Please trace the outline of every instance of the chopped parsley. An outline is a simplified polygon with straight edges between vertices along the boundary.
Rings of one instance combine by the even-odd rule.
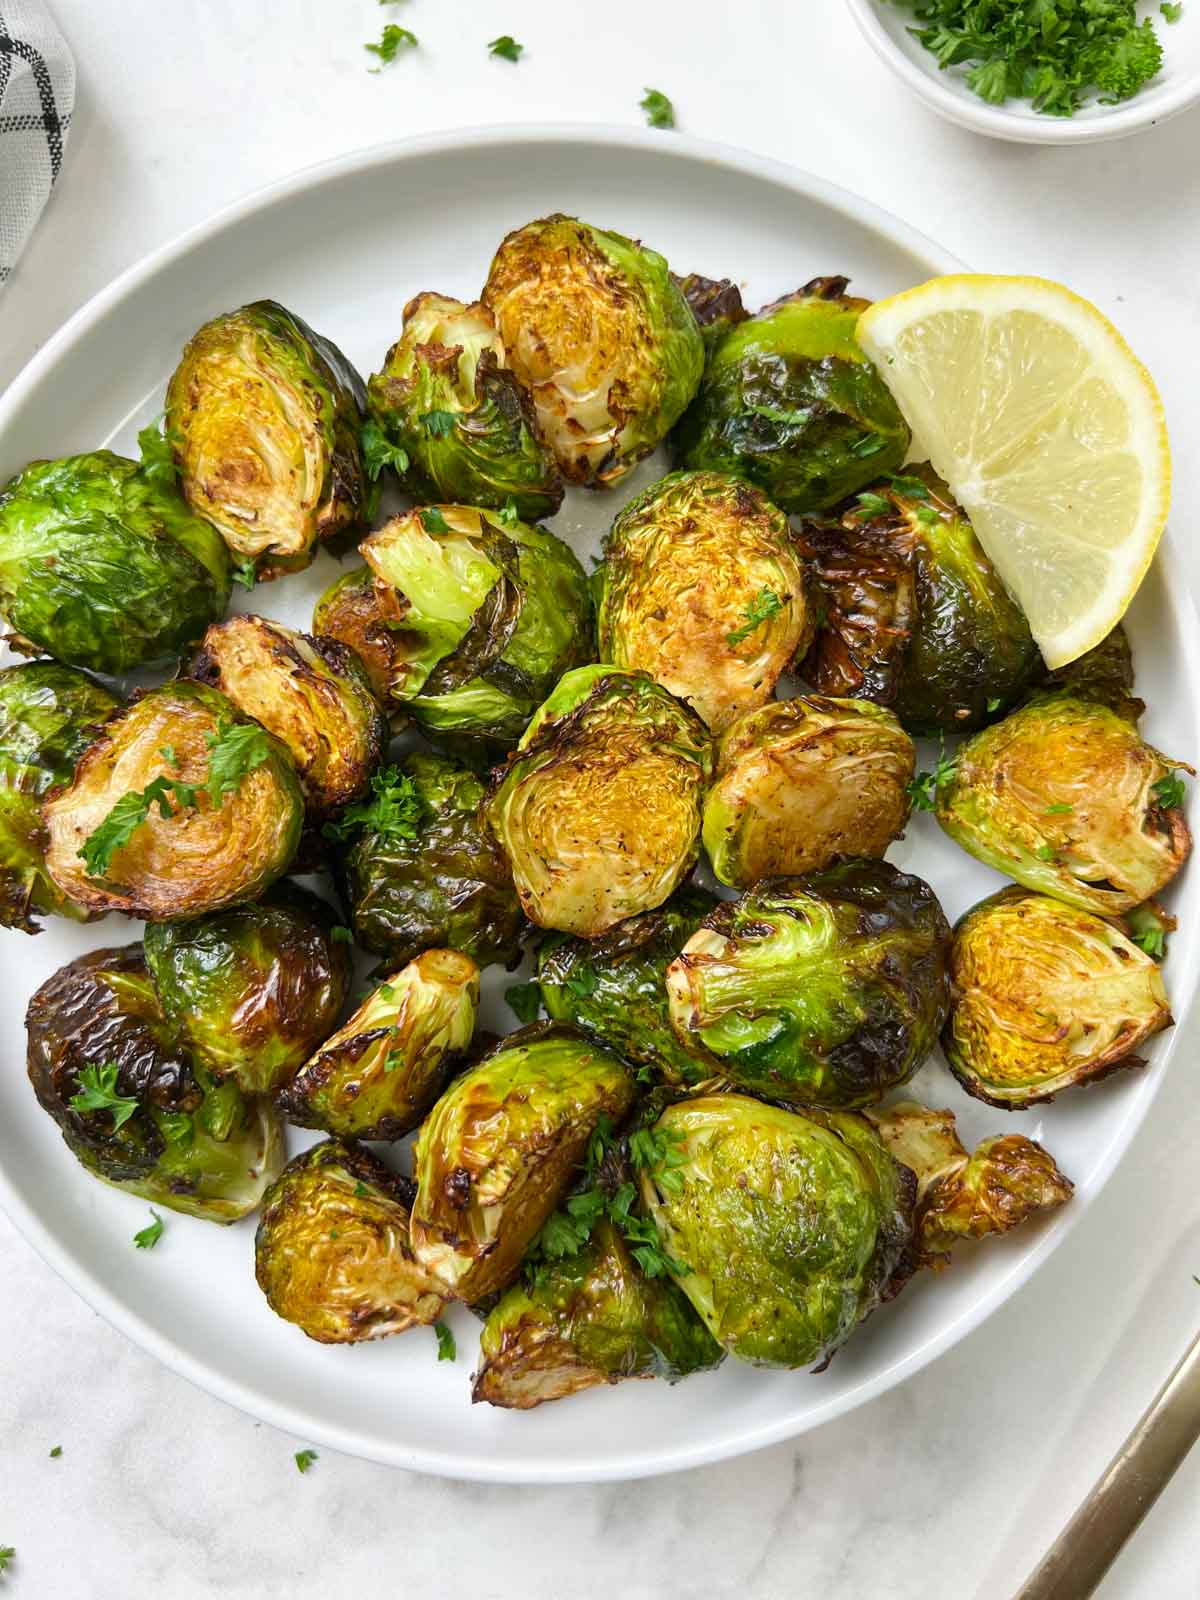
[[[1149,925],[1132,936],[1132,942],[1142,949],[1144,953],[1156,959],[1164,958],[1166,951],[1166,940],[1165,933],[1162,927],[1157,925]]]
[[[1041,861],[1053,863],[1057,860],[1057,854],[1053,846],[1048,844],[1044,844],[1037,847],[1035,854]]]
[[[256,563],[253,558],[248,558],[239,563],[234,563],[231,567],[231,579],[240,586],[248,590],[254,589],[257,581],[257,572]]]
[[[1063,802],[1053,804],[1045,808],[1045,815],[1064,815],[1073,813],[1074,808],[1072,804]]]
[[[353,935],[350,929],[343,925],[335,925],[331,930],[330,936],[333,942],[349,944],[353,943]]]
[[[502,35],[488,43],[488,51],[491,56],[500,58],[513,63],[517,63],[525,47],[514,40],[511,35]]]
[[[871,491],[865,491],[857,494],[856,499],[861,515],[867,515],[888,514],[892,509],[891,503],[886,497]]]
[[[918,500],[925,500],[929,498],[929,488],[921,479],[911,476],[887,474],[888,481],[893,489],[899,494]]]
[[[452,1332],[447,1325],[439,1321],[433,1325],[437,1343],[438,1361],[449,1361],[453,1362],[456,1358],[456,1343]]]
[[[226,794],[237,791],[245,777],[267,762],[271,753],[270,737],[264,728],[256,722],[249,721],[242,723],[220,722],[215,733],[210,733],[206,739],[208,750],[207,777],[204,787],[212,804],[218,807]]]
[[[373,832],[382,842],[416,839],[422,812],[421,801],[412,779],[394,766],[372,774],[369,797],[356,802],[345,809],[337,820],[323,825],[323,834],[331,840],[344,841],[357,831]]]
[[[410,464],[407,451],[391,443],[376,422],[369,420],[362,427],[360,438],[364,468],[371,480],[377,480],[385,468],[390,466],[400,475],[406,473]]]
[[[498,514],[500,522],[506,527],[510,528],[518,525],[520,521],[519,509],[514,498],[510,496],[506,500],[505,504]]]
[[[645,91],[645,96],[639,103],[640,108],[646,113],[647,124],[652,128],[669,129],[676,127],[675,112],[671,100],[659,90],[647,87]]]
[[[451,531],[440,509],[436,507],[428,507],[421,510],[420,517],[423,526],[426,531],[432,533],[445,533]]]
[[[529,1024],[535,1021],[539,1014],[541,1006],[541,993],[539,985],[531,980],[509,986],[505,991],[504,998],[512,1011],[522,1023]]]
[[[414,48],[418,45],[417,36],[408,29],[396,24],[388,24],[384,27],[379,42],[367,43],[364,47],[367,51],[377,56],[384,66],[393,62],[401,51]],[[378,67],[369,70],[376,72],[382,70]]]
[[[164,1230],[164,1224],[160,1215],[151,1207],[152,1222],[133,1236],[133,1241],[138,1249],[151,1249],[156,1245]]]
[[[49,1450],[49,1457],[52,1459],[60,1458],[63,1454],[63,1448],[61,1445],[57,1445]]]
[[[585,966],[568,974],[562,986],[570,996],[579,1000],[591,998],[596,992],[598,985],[597,973]]]
[[[918,773],[906,787],[906,792],[915,809],[930,811],[935,809],[940,790],[952,782],[956,774],[957,758],[947,758],[943,747],[933,770]]]
[[[308,1448],[296,1452],[294,1458],[297,1469],[302,1474],[307,1473],[313,1464],[319,1457],[315,1450]]]
[[[761,626],[771,620],[783,609],[784,599],[772,589],[764,586],[742,613],[747,620],[739,627],[726,635],[726,642],[731,647],[735,647],[744,641]]]
[[[454,413],[446,410],[431,410],[421,416],[420,421],[425,431],[430,437],[443,438],[449,435],[455,427],[456,417]]]
[[[986,702],[986,709],[988,713],[992,713],[999,709],[1003,703],[1001,697],[989,697]]]
[[[78,1075],[79,1088],[69,1101],[71,1108],[79,1112],[108,1110],[112,1115],[114,1133],[124,1126],[139,1108],[139,1100],[135,1097],[121,1095],[117,1090],[118,1066],[114,1063],[86,1065]]]
[[[1161,14],[1169,24],[1175,24],[1181,19],[1183,12],[1182,0],[1162,0],[1159,9]]]
[[[867,434],[851,447],[851,453],[860,458],[866,458],[876,454],[886,448],[888,442],[881,434]]]
[[[359,1198],[367,1197],[369,1192],[366,1185],[360,1180],[356,1182],[353,1192],[354,1197]]]
[[[16,1554],[15,1547],[9,1546],[0,1546],[0,1573],[6,1572],[10,1563]]]
[[[1180,807],[1185,799],[1186,791],[1183,780],[1174,772],[1154,782],[1151,791],[1161,809],[1170,809]]]

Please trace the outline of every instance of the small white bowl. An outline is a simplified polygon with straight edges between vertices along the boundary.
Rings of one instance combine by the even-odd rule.
[[[1130,99],[1115,105],[1087,104],[1069,119],[1035,113],[1024,100],[994,107],[967,89],[963,66],[941,70],[934,56],[906,31],[915,23],[910,9],[891,0],[847,0],[848,8],[868,42],[884,62],[932,109],[959,125],[975,132],[1010,141],[1051,145],[1093,143],[1124,137],[1163,121],[1200,102],[1200,0],[1185,0],[1182,19],[1171,25],[1159,14],[1157,1],[1139,6],[1139,15],[1153,16],[1163,48],[1164,62],[1159,76]]]

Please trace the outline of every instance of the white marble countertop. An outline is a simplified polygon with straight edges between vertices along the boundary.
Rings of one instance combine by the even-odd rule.
[[[799,1440],[735,1462],[633,1485],[514,1490],[413,1477],[325,1452],[304,1478],[291,1459],[301,1445],[189,1387],[111,1330],[48,1271],[0,1216],[0,1541],[19,1550],[0,1591],[36,1600],[122,1600],[131,1595],[269,1600],[304,1590],[333,1597],[396,1588],[546,1600],[572,1595],[793,1597],[1005,1600],[1072,1510],[1200,1324],[1200,1188],[1196,1183],[1195,1018],[1166,1085],[1114,1180],[1046,1268],[983,1328],[897,1391]],[[0,304],[0,383],[4,383],[79,304],[125,266],[231,199],[309,162],[384,139],[467,123],[544,120],[641,121],[636,102],[649,82],[674,98],[682,128],[803,165],[892,209],[977,267],[1061,278],[1109,312],[1159,379],[1172,423],[1178,475],[1174,532],[1197,582],[1200,556],[1186,550],[1200,485],[1197,461],[1200,220],[1196,113],[1124,143],[1063,151],[991,144],[932,118],[862,46],[838,0],[612,0],[595,8],[536,0],[412,1],[383,10],[370,0],[52,0],[80,67],[79,103],[61,184]],[[1101,1590],[1106,1600],[1194,1600],[1200,1593],[1200,1451],[1182,1469]],[[394,18],[421,35],[422,50],[373,78],[361,44]],[[508,31],[528,47],[518,68],[486,59],[483,42]]]

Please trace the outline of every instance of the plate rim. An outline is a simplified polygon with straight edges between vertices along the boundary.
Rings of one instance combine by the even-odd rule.
[[[265,1397],[253,1386],[188,1353],[132,1309],[49,1229],[0,1165],[0,1205],[30,1246],[93,1311],[168,1369],[256,1420],[351,1456],[455,1480],[520,1484],[556,1484],[623,1481],[669,1473],[737,1457],[819,1427],[907,1380],[985,1321],[1057,1251],[1110,1179],[1149,1111],[1174,1056],[1176,1028],[1131,1096],[1127,1114],[1097,1159],[1089,1189],[1045,1225],[1033,1246],[968,1307],[915,1350],[811,1410],[798,1424],[793,1417],[739,1431],[735,1428],[709,1443],[645,1449],[596,1463],[492,1460],[483,1445],[476,1455],[399,1444],[387,1449],[353,1429],[317,1423],[295,1405]],[[244,195],[149,252],[89,298],[38,350],[0,397],[0,434],[20,410],[28,394],[88,330],[154,276],[249,216],[340,178],[432,156],[484,147],[557,143],[666,154],[770,182],[823,205],[909,251],[939,273],[966,270],[966,265],[921,231],[874,203],[801,168],[729,144],[670,133],[604,124],[551,122],[478,125],[368,145],[313,164]],[[1196,611],[1168,534],[1155,557],[1195,683],[1199,680]],[[1196,987],[1193,961],[1180,1006],[1180,1022],[1189,1014]]]

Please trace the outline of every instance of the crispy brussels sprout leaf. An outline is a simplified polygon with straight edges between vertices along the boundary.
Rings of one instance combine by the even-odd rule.
[[[1145,703],[1134,695],[1134,667],[1130,645],[1123,624],[1119,624],[1094,648],[1067,665],[1047,673],[1039,691],[1062,690],[1079,699],[1095,701],[1106,706],[1130,722],[1136,723],[1145,709]]]
[[[0,611],[28,653],[44,652],[72,665],[114,675],[165,661],[178,653],[226,610],[230,591],[229,563],[223,543],[211,527],[191,512],[177,491],[145,475],[137,463],[104,450],[85,455],[32,463],[0,492]]]
[[[363,668],[377,702],[384,708],[393,731],[399,731],[408,721],[402,702],[406,675],[405,650],[399,634],[406,604],[394,589],[375,578],[368,567],[348,571],[336,579],[320,597],[313,611],[313,633],[320,639],[337,641],[354,652]]]
[[[711,743],[699,716],[646,675],[592,665],[567,674],[540,708],[490,794],[485,815],[511,862],[521,904],[532,922],[591,939],[624,919],[660,905],[686,877],[696,859],[703,791],[711,773]]]
[[[508,234],[493,260],[482,298],[493,315],[511,368],[532,397],[541,431],[568,481],[589,486],[614,483],[661,441],[696,392],[705,358],[700,330],[662,255],[623,236],[556,213]]]
[[[256,1278],[273,1311],[321,1343],[350,1343],[386,1337],[435,1322],[445,1307],[445,1292],[414,1258],[410,1240],[410,1188],[365,1149],[352,1142],[330,1138],[293,1158],[267,1194],[255,1241]]]
[[[719,903],[665,974],[671,1019],[679,1038],[716,1056],[725,1077],[737,1088],[798,1104],[843,1107],[865,1105],[909,1079],[935,1044],[949,1001],[946,968],[950,931],[934,893],[922,879],[900,872],[886,862],[850,861],[798,878],[764,879],[736,901]]]
[[[705,801],[702,838],[716,878],[729,886],[748,887],[762,877],[795,875],[828,867],[838,857],[879,858],[902,833],[910,811],[908,790],[914,776],[915,754],[912,742],[890,711],[865,701],[811,695],[768,704],[734,721],[718,745],[716,780]]]
[[[290,1080],[315,1048],[334,1030],[348,992],[351,968],[348,946],[331,938],[335,920],[325,903],[291,884],[277,884],[262,902],[179,922],[150,924],[145,931],[145,956],[166,1019],[197,1060],[219,1079],[233,1077],[246,1093],[273,1093]]]
[[[623,1063],[574,1029],[545,1023],[514,1033],[449,1086],[422,1126],[414,1156],[418,1191],[413,1210],[413,1244],[419,1261],[457,1298],[475,1302],[511,1282],[532,1239],[560,1202],[591,1135],[602,1118],[619,1122],[633,1101],[633,1081]]]
[[[1172,1024],[1169,1004],[1158,963],[1110,921],[1044,896],[1013,887],[983,901],[964,916],[955,928],[950,964],[953,1000],[943,1034],[943,1046],[952,1071],[969,1094],[1009,1110],[1052,1099],[1060,1090],[1099,1079],[1119,1068],[1143,1065],[1134,1052],[1152,1034]]]
[[[690,274],[683,278],[675,278],[676,284],[692,312],[700,329],[706,351],[713,347],[732,327],[747,320],[749,314],[744,306],[738,286],[729,279],[713,280],[697,274]]]
[[[716,733],[741,713],[764,704],[811,631],[804,570],[794,550],[786,518],[751,486],[712,472],[673,473],[639,495],[617,516],[605,544],[606,559],[599,572],[598,635],[600,658],[625,670],[643,670],[694,708]]]
[[[679,1288],[669,1278],[648,1279],[639,1269],[618,1229],[601,1221],[581,1252],[550,1265],[534,1284],[514,1284],[489,1314],[481,1338],[481,1363],[473,1383],[472,1400],[523,1410],[603,1384],[630,1378],[662,1377],[672,1382],[720,1363],[724,1354]]]
[[[1183,787],[1173,770],[1191,770],[1144,743],[1132,722],[1100,703],[1056,692],[1035,699],[961,745],[955,765],[936,792],[936,816],[944,831],[968,852],[1025,887],[1101,915],[1117,916],[1154,895],[1174,877],[1191,851],[1191,834],[1180,803]]]
[[[895,1278],[908,1270],[913,1184],[864,1120],[854,1114],[808,1110],[802,1115],[734,1094],[714,1094],[680,1102],[665,1109],[655,1129],[675,1142],[684,1159],[663,1173],[642,1172],[642,1197],[671,1256],[687,1268],[677,1280],[722,1349],[756,1366],[793,1368],[828,1359],[859,1322],[896,1289]]]
[[[428,950],[376,988],[338,1031],[330,1036],[283,1091],[278,1101],[287,1119],[302,1126],[323,1128],[339,1135],[372,1139],[398,1139],[418,1125],[472,1040],[479,998],[479,969],[470,958],[450,949]]]

